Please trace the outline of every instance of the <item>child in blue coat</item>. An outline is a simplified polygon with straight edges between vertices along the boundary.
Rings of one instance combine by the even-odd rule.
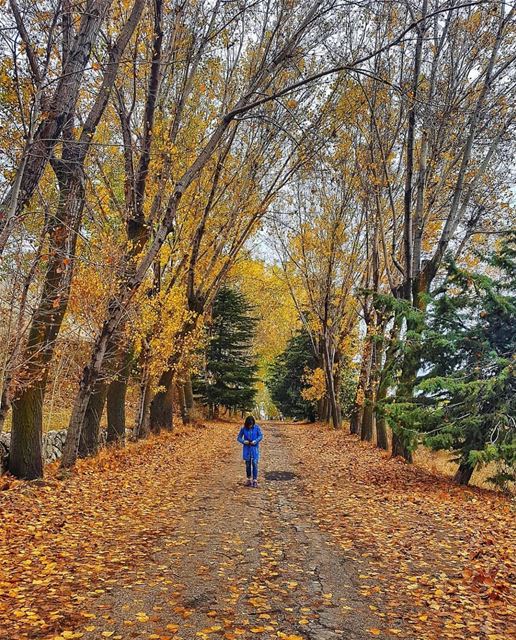
[[[243,458],[246,464],[247,486],[257,487],[259,452],[259,442],[263,439],[263,435],[253,416],[248,416],[245,421],[244,427],[241,428],[237,439],[243,446]]]

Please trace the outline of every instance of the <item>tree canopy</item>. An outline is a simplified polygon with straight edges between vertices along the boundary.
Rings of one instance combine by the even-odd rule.
[[[514,222],[514,6],[498,0],[469,3],[395,0],[387,3],[326,0],[199,1],[191,2],[87,0],[79,3],[42,0],[8,0],[0,19],[0,396],[0,427],[11,430],[9,470],[23,479],[43,476],[42,432],[53,425],[67,428],[62,467],[71,469],[78,458],[96,454],[102,440],[122,444],[128,432],[137,439],[173,427],[175,412],[186,420],[193,407],[191,382],[218,292],[225,286],[242,291],[256,304],[257,325],[253,345],[259,372],[257,404],[271,407],[264,381],[266,370],[300,328],[308,335],[315,355],[300,400],[317,404],[317,418],[335,428],[345,428],[410,461],[422,434],[386,422],[386,398],[412,402],[423,357],[411,344],[432,311],[427,302],[442,283],[449,260],[479,276],[490,272],[477,253],[491,253]]]

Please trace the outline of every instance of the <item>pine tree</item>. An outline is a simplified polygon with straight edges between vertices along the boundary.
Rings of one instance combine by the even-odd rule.
[[[253,308],[240,291],[226,286],[219,291],[213,305],[209,339],[205,356],[206,361],[204,374],[195,383],[196,390],[201,396],[203,403],[210,407],[210,415],[216,415],[219,407],[234,410],[246,411],[252,409],[256,392],[255,386],[257,367],[252,350],[252,346],[257,320],[252,314]]]
[[[402,404],[392,404],[389,410],[391,418],[422,432],[425,443],[435,449],[446,449],[456,452],[459,466],[455,479],[461,484],[467,484],[476,466],[493,461],[500,463],[501,470],[492,480],[501,484],[515,478],[514,467],[516,460],[516,382],[514,374],[516,346],[516,233],[512,233],[504,242],[500,251],[489,260],[483,273],[471,273],[450,263],[444,284],[433,294],[428,320],[421,336],[420,352],[423,356],[423,365],[420,372],[413,401]]]
[[[301,331],[293,336],[288,342],[286,348],[274,361],[270,369],[267,384],[274,402],[280,411],[286,416],[296,419],[304,419],[315,420],[315,404],[303,399],[301,393],[304,386],[304,377],[307,369],[313,369],[317,366],[309,336],[306,331]]]

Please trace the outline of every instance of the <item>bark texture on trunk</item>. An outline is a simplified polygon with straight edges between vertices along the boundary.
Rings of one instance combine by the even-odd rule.
[[[16,428],[12,430],[8,469],[16,477],[29,480],[41,478],[43,474],[42,443],[42,399],[44,391],[45,381],[40,379],[25,390],[22,402],[16,402],[13,406],[13,427],[16,423]]]
[[[177,388],[177,393],[178,395],[181,414],[181,419],[182,417],[183,424],[188,424],[190,421],[190,416],[186,401],[185,389],[185,385],[180,383]],[[229,411],[230,416],[232,411]]]
[[[134,427],[133,434],[136,439],[146,438],[150,430],[150,405],[152,398],[152,392],[153,380],[149,370],[150,350],[148,341],[145,341],[144,346],[140,355],[140,367],[141,369],[139,387],[139,396],[138,411]]]
[[[184,385],[184,390],[186,406],[190,410],[194,408],[194,398],[193,394],[192,381],[190,376],[188,376]]]
[[[48,368],[54,352],[55,343],[68,305],[73,269],[77,232],[84,206],[84,178],[81,164],[77,165],[76,149],[67,148],[66,160],[55,161],[54,166],[59,184],[59,198],[57,208],[48,225],[48,262],[40,298],[29,329],[29,336],[23,359],[27,364],[26,376],[19,394],[13,401],[12,441],[9,468],[10,472],[17,477],[27,477],[40,468],[42,476],[41,447],[36,446],[20,452],[19,447],[42,441],[42,428],[43,403],[48,375]]]
[[[393,432],[392,439],[392,457],[396,457],[400,456],[404,458],[407,462],[412,463],[413,461],[413,454],[411,450],[404,442],[397,432]]]
[[[127,349],[118,354],[121,359],[121,366],[114,379],[110,383],[107,395],[107,442],[111,443],[118,442],[122,442],[125,440],[126,418],[126,399],[128,383],[132,358],[132,349]]]
[[[107,393],[107,443],[123,443],[125,440],[125,430],[126,426],[125,419],[125,403],[127,388],[127,380],[116,377],[109,385]]]
[[[472,475],[474,471],[474,467],[470,465],[467,461],[462,461],[460,464],[458,469],[454,477],[454,481],[460,485],[468,485],[471,479]]]
[[[80,437],[78,454],[80,458],[95,455],[99,449],[100,425],[105,403],[108,386],[105,381],[98,381],[95,386],[89,400]]]
[[[374,405],[373,391],[370,385],[368,385],[365,394],[360,435],[361,440],[370,442],[373,440],[374,430],[374,420],[373,403]]]
[[[369,383],[369,379],[371,367],[371,353],[370,326],[368,325],[364,345],[359,376],[353,407],[350,416],[350,433],[358,435],[361,433],[364,408],[364,401],[366,389]]]
[[[160,377],[158,384],[161,388],[156,394],[151,402],[150,411],[150,430],[154,433],[159,433],[160,429],[173,430],[173,424],[174,391],[173,376],[173,369],[167,369]]]
[[[375,409],[375,416],[377,439],[377,446],[382,449],[388,451],[388,439],[386,418],[381,408],[378,406],[385,401],[387,392],[387,385],[380,382],[377,395],[377,401]]]
[[[364,409],[363,404],[358,404],[356,401],[355,403],[350,416],[350,434],[360,435],[362,427],[363,411]]]

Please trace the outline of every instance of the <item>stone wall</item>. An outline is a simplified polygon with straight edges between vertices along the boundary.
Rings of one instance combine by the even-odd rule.
[[[48,463],[53,462],[61,457],[66,435],[66,429],[58,430],[49,431],[43,434],[43,457],[44,463]],[[5,462],[9,453],[11,436],[10,432],[0,433],[0,474],[5,468]],[[107,434],[105,430],[100,431],[100,443],[103,447],[106,443],[106,438]],[[132,435],[132,431],[126,428],[126,439],[130,439]]]

